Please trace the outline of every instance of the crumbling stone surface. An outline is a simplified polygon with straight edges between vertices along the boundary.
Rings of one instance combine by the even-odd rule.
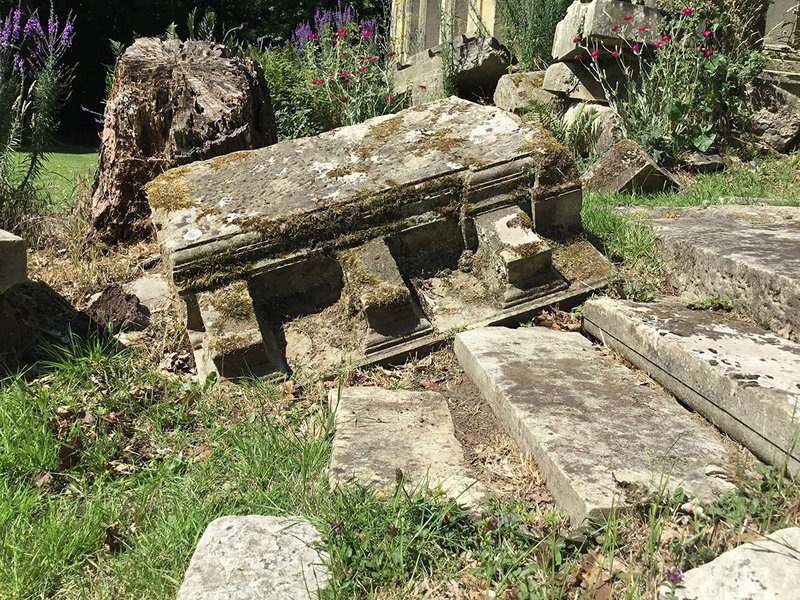
[[[553,63],[547,68],[542,85],[542,89],[561,98],[579,101],[606,102],[605,93],[602,86],[595,76],[590,72],[588,67],[581,63],[567,62]],[[617,85],[618,80],[612,68],[607,73],[609,84],[613,87]]]
[[[455,437],[453,420],[445,398],[439,393],[380,389],[372,387],[354,387],[331,391],[329,397],[330,404],[335,413],[336,430],[329,473],[331,485],[342,485],[354,481],[366,486],[384,490],[393,488],[401,480],[409,492],[421,486],[433,489],[440,485],[447,495],[470,508],[477,508],[489,499],[488,491],[482,484],[466,475],[467,470],[463,447]]]
[[[648,373],[682,402],[707,418],[725,433],[747,447],[763,460],[771,464],[786,465],[790,473],[800,474],[800,454],[796,447],[800,426],[796,413],[800,404],[800,391],[797,387],[800,359],[800,344],[791,342],[751,324],[740,321],[721,311],[690,309],[681,300],[673,298],[645,304],[604,298],[586,302],[584,310],[584,326],[591,335],[618,351],[635,365]]]
[[[666,584],[659,589],[659,600],[714,600],[718,599],[733,600],[797,600],[800,596],[797,583],[800,579],[800,528],[788,528],[774,532],[765,538],[746,543],[723,554],[711,562],[686,572],[682,583],[673,590]]]
[[[800,98],[770,83],[764,82],[758,82],[751,87],[749,94],[749,99],[753,113],[751,119],[751,131],[765,144],[778,152],[786,153],[796,147],[800,141]]]
[[[493,98],[495,106],[516,114],[522,114],[528,111],[533,102],[538,102],[547,106],[552,106],[556,99],[554,95],[542,89],[545,71],[516,73],[503,75],[498,82]]]
[[[567,109],[563,116],[563,120],[566,127],[581,127],[581,123],[585,124],[591,122],[588,135],[579,149],[583,155],[599,154],[609,150],[620,138],[617,115],[612,108],[600,104],[578,103]]]
[[[148,181],[169,168],[241,150],[259,147],[276,142],[276,127],[266,83],[262,72],[255,62],[233,57],[224,46],[198,41],[161,40],[145,37],[136,41],[123,55],[118,65],[114,84],[106,108],[98,168],[92,196],[92,220],[101,237],[113,242],[138,236],[149,229],[146,220],[149,210],[143,188]]]
[[[665,191],[676,187],[677,183],[669,173],[659,167],[655,162],[637,143],[631,140],[622,140],[614,145],[603,157],[584,174],[582,178],[585,189],[601,194],[607,194],[615,192],[636,192],[649,193]]]
[[[221,517],[210,523],[197,546],[177,596],[177,600],[311,600],[318,598],[318,592],[327,586],[330,575],[325,563],[327,558],[322,537],[310,523],[303,519],[291,517],[245,516]]]
[[[710,475],[709,464],[735,473],[738,458],[735,449],[714,429],[656,386],[645,386],[630,369],[604,355],[579,333],[567,333],[540,327],[512,329],[490,327],[458,333],[453,349],[467,375],[475,382],[505,430],[533,457],[557,503],[578,523],[588,516],[606,513],[613,507],[625,506],[623,485],[636,484],[654,489],[682,487],[689,494],[708,500],[734,490],[734,485]]]
[[[269,366],[275,358],[304,356],[318,368],[329,368],[345,359],[378,361],[439,343],[452,329],[495,319],[510,321],[550,302],[567,302],[605,284],[604,259],[590,246],[580,246],[567,235],[579,229],[582,193],[574,160],[544,129],[501,109],[450,98],[309,138],[288,141],[256,151],[240,152],[171,170],[147,185],[166,269],[183,301],[185,318],[196,352],[201,352],[210,371],[231,364],[231,357],[257,350]],[[490,255],[488,237],[479,235],[477,223],[487,213],[514,208],[525,238],[538,243],[505,264],[512,277],[473,265],[476,259]],[[253,312],[231,332],[213,305],[233,285],[241,285],[243,301]],[[514,288],[513,303],[490,292],[504,285]],[[549,265],[548,246],[552,248],[552,269]]]

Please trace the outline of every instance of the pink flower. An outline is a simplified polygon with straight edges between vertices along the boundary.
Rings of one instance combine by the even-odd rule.
[[[396,52],[392,51],[390,51],[387,56],[390,57],[394,57],[396,56]]]
[[[590,54],[591,57],[593,58],[597,58],[599,55],[600,54],[598,50],[593,50]]]
[[[315,41],[317,37],[315,33],[310,33],[309,35],[309,39],[313,41],[314,39]]]
[[[643,32],[648,30],[648,27],[646,26],[640,26],[638,29],[639,32]]]
[[[670,36],[665,34],[665,35],[662,36],[662,41],[668,41],[670,40]]]
[[[365,72],[366,68],[366,67],[362,65],[358,67],[358,71],[361,73]]]
[[[614,49],[610,54],[612,57],[616,57],[619,56],[620,53],[618,49]]]
[[[337,30],[337,34],[339,38],[344,38],[346,35],[346,31],[344,30],[346,29],[340,28]]]
[[[418,86],[421,91],[425,91],[427,90],[427,86],[425,85],[420,85]]]
[[[713,51],[711,49],[707,49],[704,53],[707,58],[709,58],[713,55]]]
[[[340,72],[340,76],[342,77],[346,77],[348,74],[349,73],[345,70],[343,70]]]
[[[349,100],[345,97],[340,97],[339,100],[343,103],[347,103],[348,101]]]
[[[323,79],[313,79],[312,82],[313,85],[319,85],[325,82],[324,81]]]
[[[386,96],[385,99],[386,102],[390,102],[392,98],[391,96]]]
[[[620,25],[616,24],[611,28],[612,33],[613,32],[617,32],[620,28]]]
[[[631,21],[633,18],[633,16],[631,15],[626,15],[625,17],[624,15],[624,20],[627,21]]]
[[[692,15],[694,11],[693,8],[689,7],[686,7],[681,10],[682,14],[688,16]]]
[[[579,52],[579,54],[576,54],[575,59],[578,60],[582,60],[582,56]]]
[[[658,49],[661,47],[662,43],[663,42],[657,42],[653,43],[653,49]]]
[[[702,35],[703,35],[703,37],[707,39],[708,38],[711,36],[711,31],[707,30],[705,30]]]
[[[640,44],[639,43],[635,43],[634,45],[633,43],[632,50],[635,54],[636,53],[638,52],[640,48]]]
[[[337,41],[336,39],[332,39],[331,42],[331,44],[335,46],[336,44],[337,46]]]
[[[349,78],[343,78],[342,80],[342,84],[346,85],[349,84],[350,80]]]
[[[581,38],[577,36],[572,39],[574,40],[572,40],[574,44],[577,44],[581,42]]]
[[[369,38],[370,36],[370,31],[366,29],[362,31],[362,37],[365,38]]]

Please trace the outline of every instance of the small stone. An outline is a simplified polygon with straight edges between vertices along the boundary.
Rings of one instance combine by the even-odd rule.
[[[330,576],[325,563],[327,559],[322,536],[309,522],[293,517],[241,516],[220,518],[210,523],[197,546],[177,596],[177,600],[306,600],[318,598],[318,591],[326,587]]]
[[[600,194],[609,194],[614,192],[637,193],[651,193],[667,191],[677,186],[677,183],[669,173],[659,167],[650,155],[635,142],[631,140],[622,140],[614,145],[605,155],[582,176],[585,189]]]
[[[536,102],[548,106],[552,106],[556,99],[554,95],[542,89],[545,71],[529,72],[507,74],[500,78],[493,98],[495,106],[504,110],[520,115],[530,110],[532,103]]]
[[[724,170],[725,164],[723,157],[718,154],[705,154],[698,152],[693,152],[682,158],[689,170],[698,173],[711,173]]]
[[[800,600],[798,585],[800,581],[800,528],[790,528],[778,531],[763,539],[746,543],[723,554],[711,562],[683,573],[683,582],[675,587],[664,585],[659,589],[659,600]]]

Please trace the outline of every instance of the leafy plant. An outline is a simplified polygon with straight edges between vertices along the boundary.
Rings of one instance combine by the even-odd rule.
[[[0,84],[0,227],[13,229],[23,215],[27,214],[41,198],[38,192],[37,183],[46,160],[46,150],[52,143],[54,134],[58,126],[58,114],[71,82],[71,70],[63,65],[64,55],[72,44],[75,30],[71,15],[61,24],[52,11],[44,26],[36,11],[26,17],[18,7],[5,19],[0,19],[0,70],[2,77]],[[26,151],[21,153],[24,144]]]
[[[588,104],[582,103],[577,107],[575,116],[567,120],[565,112],[557,110],[551,105],[534,99],[529,107],[530,113],[563,145],[571,152],[579,165],[592,157],[593,151],[600,133],[598,126],[599,113],[587,109]]]
[[[666,19],[660,30],[661,39],[650,46],[641,41],[629,41],[623,46],[609,46],[593,41],[581,46],[588,70],[602,86],[607,99],[619,118],[619,127],[624,137],[637,141],[659,161],[677,157],[683,152],[695,150],[706,152],[725,143],[722,133],[738,129],[746,124],[749,114],[746,99],[746,88],[765,66],[765,57],[752,47],[752,22],[740,17],[734,30],[729,25],[727,16],[720,13],[703,14],[690,7],[684,7],[675,15]],[[610,57],[611,67],[621,75],[618,82],[607,66]],[[615,24],[610,35],[619,30],[621,24]],[[639,29],[643,36],[647,25]],[[576,45],[583,41],[576,37]]]
[[[557,25],[564,17],[571,0],[498,0],[498,6],[506,30],[505,41],[518,61],[523,70],[542,70],[552,63],[551,49]]]

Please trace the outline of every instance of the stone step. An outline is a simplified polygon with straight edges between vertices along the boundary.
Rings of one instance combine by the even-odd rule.
[[[177,596],[177,600],[306,600],[318,598],[318,591],[327,587],[330,575],[325,563],[327,559],[321,534],[308,522],[296,517],[240,516],[221,517],[210,523],[197,546]]]
[[[477,508],[487,502],[490,496],[484,486],[467,475],[463,448],[455,436],[452,418],[445,398],[439,393],[389,390],[373,387],[352,387],[330,391],[329,401],[335,413],[335,434],[329,475],[331,486],[342,485],[353,481],[375,489],[392,489],[400,476],[407,484],[406,489],[411,490],[423,485],[433,489],[440,485],[445,494],[468,508]]]
[[[643,304],[604,298],[586,302],[584,310],[584,327],[591,335],[620,352],[632,363],[649,374],[685,404],[703,415],[728,435],[746,446],[755,454],[767,462],[781,465],[787,462],[790,472],[800,475],[800,345],[719,312],[688,309],[681,300],[674,298]]]
[[[455,353],[468,376],[475,382],[502,424],[523,450],[533,455],[557,503],[577,522],[619,506],[626,484],[674,488],[680,485],[688,494],[707,500],[733,489],[731,484],[714,476],[721,471],[736,471],[736,449],[706,422],[680,405],[676,400],[656,386],[641,381],[634,372],[603,354],[600,348],[578,333],[565,333],[543,328],[510,329],[498,327],[460,333],[455,339]]]
[[[704,207],[637,209],[631,212],[653,226],[657,240],[657,248],[670,284],[682,294],[686,293],[701,298],[709,296],[729,296],[736,310],[764,327],[796,341],[800,340],[800,208],[769,206],[711,206]]]

